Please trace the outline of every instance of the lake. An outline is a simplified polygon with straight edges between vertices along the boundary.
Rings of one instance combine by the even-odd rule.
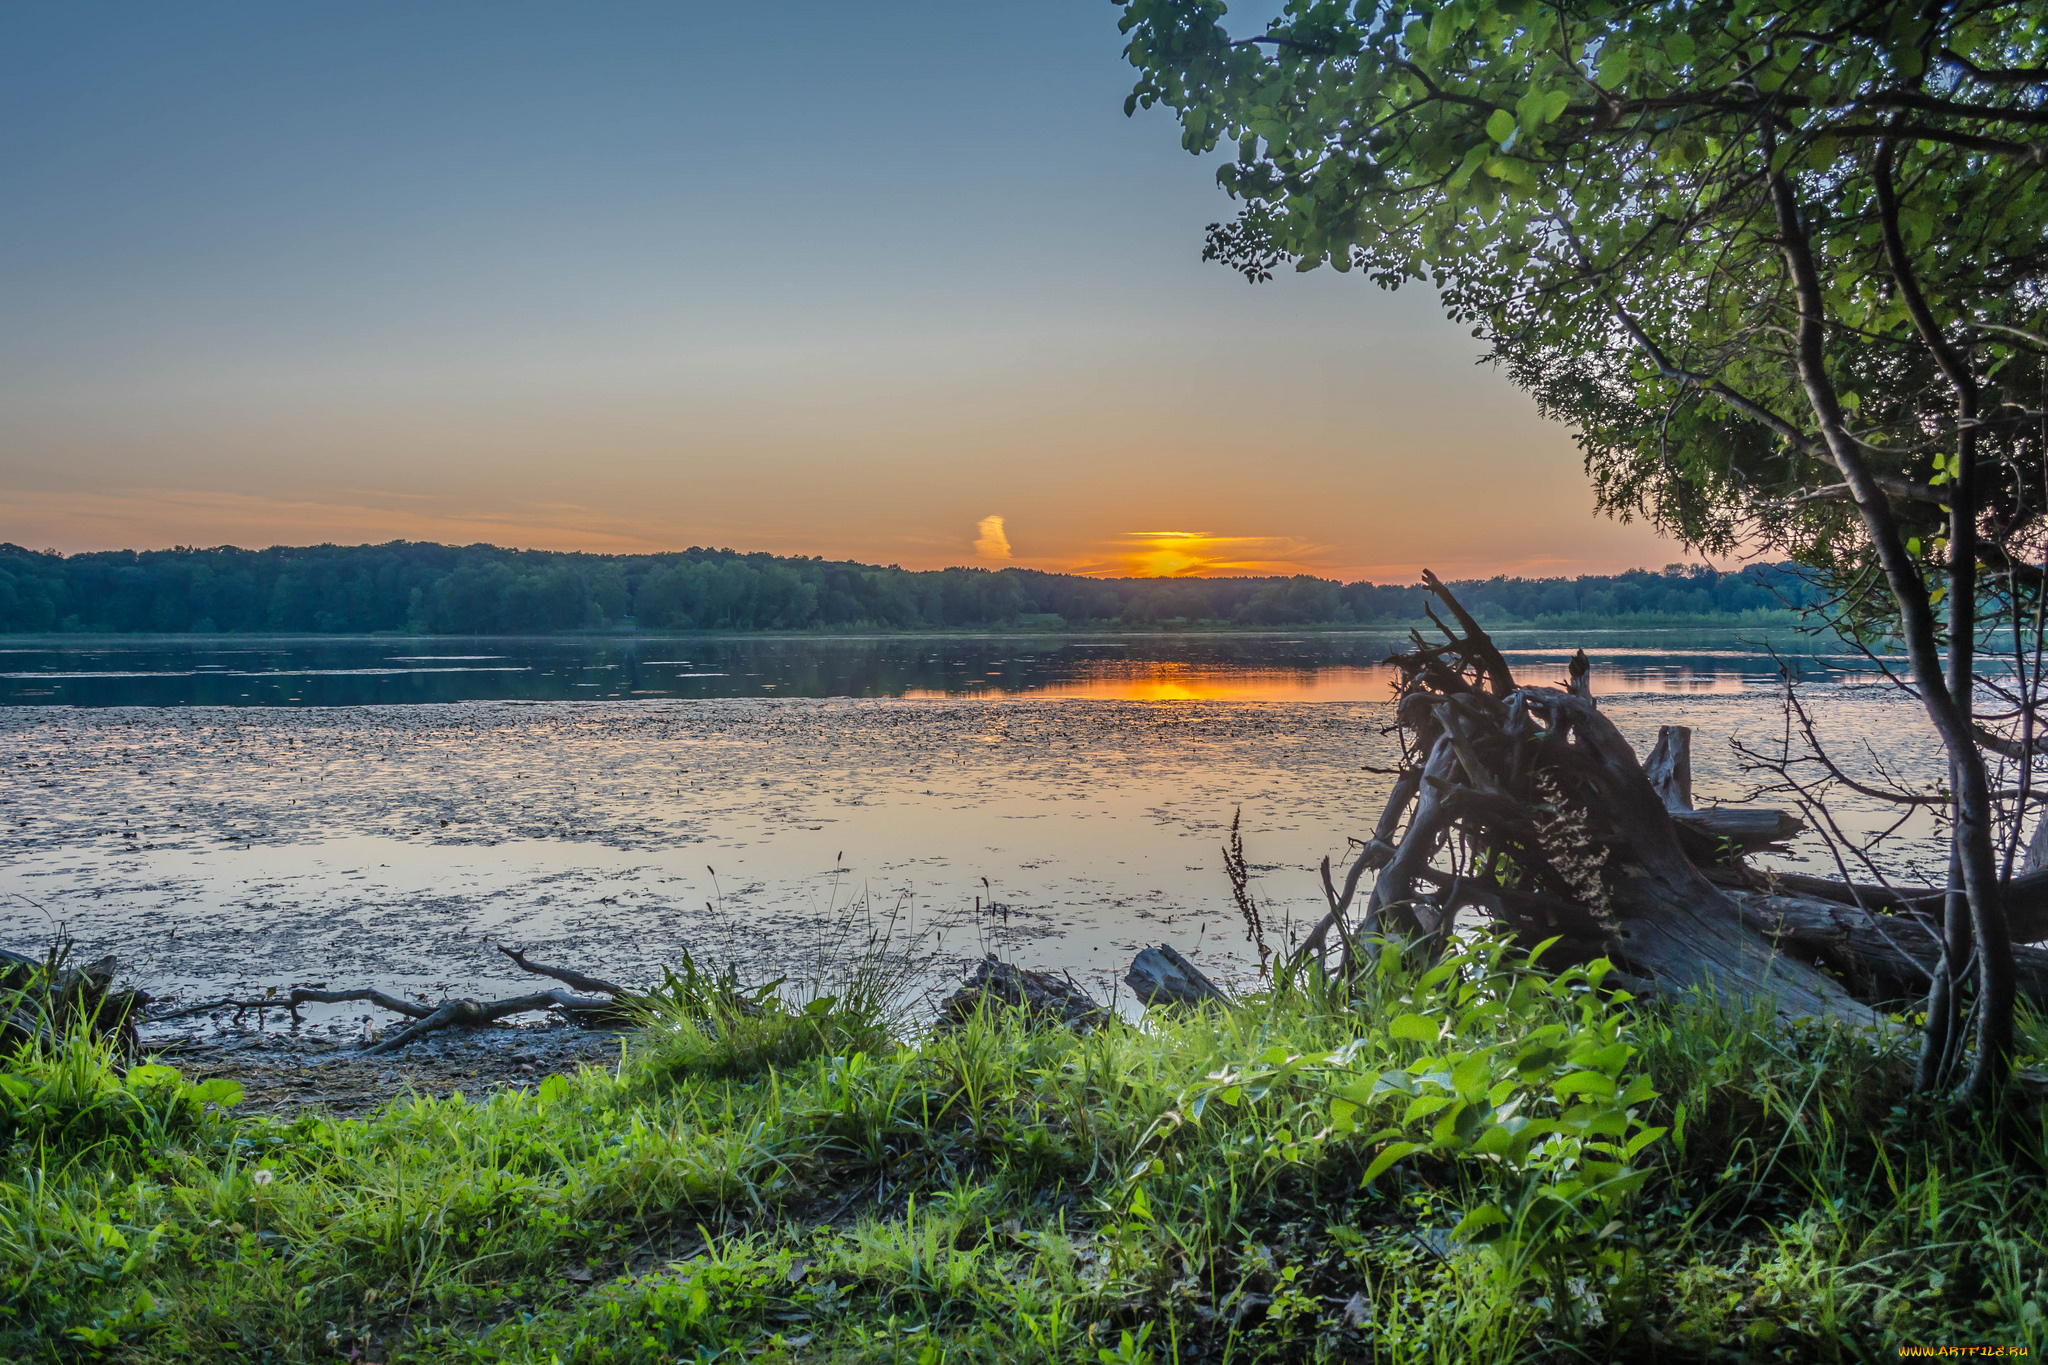
[[[863,912],[961,963],[990,950],[1026,964],[1065,967],[1105,996],[1136,947],[1165,940],[1227,977],[1254,962],[1222,873],[1219,848],[1240,808],[1256,893],[1283,934],[1321,912],[1315,865],[1367,831],[1390,782],[1389,632],[1254,635],[803,638],[13,640],[0,651],[0,743],[9,776],[0,798],[0,944],[35,951],[61,927],[88,953],[116,952],[136,979],[187,994],[320,981],[430,993],[495,991],[521,981],[491,945],[514,943],[602,976],[644,978],[681,955],[742,962],[749,975],[799,970]],[[1588,647],[1603,707],[1642,750],[1671,722],[1695,727],[1695,786],[1701,801],[1742,801],[1750,785],[1728,741],[1775,737],[1784,724],[1775,659],[1740,637],[1576,633],[1568,640],[1504,633],[1502,644],[1523,683],[1560,682],[1573,647]],[[1938,775],[1939,751],[1919,709],[1838,656],[1804,663],[1826,736],[1846,755],[1871,742],[1908,774]],[[1821,845],[1806,835],[1786,863],[1832,872]],[[1881,813],[1849,805],[1842,817],[1867,828]],[[1933,875],[1902,849],[1895,870]]]
[[[370,706],[485,701],[876,697],[1068,696],[1118,700],[1380,701],[1391,677],[1381,662],[1405,637],[1394,630],[1332,633],[1157,636],[597,637],[507,639],[154,637],[0,643],[0,706]],[[1562,646],[1532,631],[1501,635],[1519,673],[1537,682],[1561,677],[1572,650],[1584,644],[1598,653],[1595,688],[1608,693],[1734,691],[1772,685],[1777,668],[1770,658],[1726,633],[1671,631],[1653,635],[1583,631]],[[1819,675],[1835,676],[1858,661],[1839,654],[1815,662]]]

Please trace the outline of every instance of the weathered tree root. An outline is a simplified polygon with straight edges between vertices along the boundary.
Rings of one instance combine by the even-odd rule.
[[[1902,895],[1808,878],[1768,877],[1742,865],[1742,855],[1774,845],[1803,827],[1784,811],[1740,809],[1694,810],[1690,791],[1689,732],[1668,726],[1646,766],[1596,706],[1577,669],[1572,689],[1519,687],[1494,643],[1433,574],[1424,577],[1457,624],[1456,630],[1431,613],[1445,639],[1435,644],[1412,632],[1412,648],[1391,660],[1402,673],[1397,712],[1409,758],[1377,823],[1339,884],[1327,861],[1322,874],[1328,909],[1295,956],[1342,972],[1359,971],[1388,947],[1434,956],[1459,911],[1477,910],[1528,943],[1556,940],[1548,960],[1566,962],[1606,956],[1642,987],[1663,991],[1698,986],[1739,1005],[1768,1000],[1779,1013],[1869,1022],[1875,1005],[1915,995],[1937,959],[1933,931],[1942,892],[1927,888]],[[2006,890],[2016,940],[2048,938],[2048,872],[2015,878]],[[2024,991],[2048,1001],[2048,952],[2022,950]]]

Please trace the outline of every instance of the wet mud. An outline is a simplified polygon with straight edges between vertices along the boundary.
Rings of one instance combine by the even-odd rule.
[[[145,1032],[144,1049],[196,1079],[227,1078],[244,1088],[239,1110],[285,1118],[315,1110],[341,1117],[360,1117],[391,1101],[413,1097],[446,1098],[457,1093],[478,1100],[504,1089],[528,1089],[554,1074],[573,1074],[583,1066],[616,1066],[629,1039],[626,1032],[546,1023],[449,1032],[424,1039],[393,1055],[366,1056],[353,1038],[285,1028],[206,1027],[179,1034],[156,1028]]]

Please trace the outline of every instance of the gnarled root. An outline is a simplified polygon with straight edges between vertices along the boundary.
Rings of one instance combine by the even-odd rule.
[[[1934,949],[1923,904],[1897,895],[1876,903],[1844,884],[1770,884],[1741,865],[1739,856],[1798,832],[1798,821],[1774,810],[1693,810],[1684,735],[1667,732],[1653,757],[1656,781],[1585,688],[1519,687],[1498,649],[1440,581],[1424,576],[1460,629],[1438,622],[1442,642],[1411,634],[1412,648],[1391,660],[1401,672],[1398,714],[1408,758],[1384,812],[1339,886],[1327,861],[1322,874],[1328,909],[1295,956],[1341,972],[1357,971],[1388,946],[1432,956],[1460,912],[1478,912],[1531,944],[1556,939],[1547,961],[1608,957],[1638,984],[1658,990],[1699,986],[1740,1006],[1766,1001],[1780,1014],[1871,1022],[1873,1001],[1893,1002],[1926,980]],[[2037,891],[2025,877],[2011,883],[2018,935],[2048,936],[2048,874]],[[2028,993],[2048,1000],[2048,952],[2026,953]]]

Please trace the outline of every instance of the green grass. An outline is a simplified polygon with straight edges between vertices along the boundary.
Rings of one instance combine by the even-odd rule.
[[[87,1040],[15,1059],[6,1073],[8,1168],[0,1185],[0,1357],[8,1360],[630,1362],[729,1360],[1047,1361],[1891,1359],[1894,1344],[2048,1345],[2048,1143],[2039,1114],[1958,1115],[1906,1100],[1904,1043],[1732,1015],[1705,1002],[1643,1006],[1598,990],[1598,971],[1546,978],[1484,943],[1428,977],[1393,968],[1350,993],[1298,982],[1232,1009],[1076,1035],[999,1014],[909,1046],[873,991],[847,990],[741,1008],[702,976],[625,1045],[619,1065],[484,1099],[405,1100],[365,1120],[250,1118],[155,1069],[119,1076]],[[1394,1142],[1412,1149],[1361,1180]]]

